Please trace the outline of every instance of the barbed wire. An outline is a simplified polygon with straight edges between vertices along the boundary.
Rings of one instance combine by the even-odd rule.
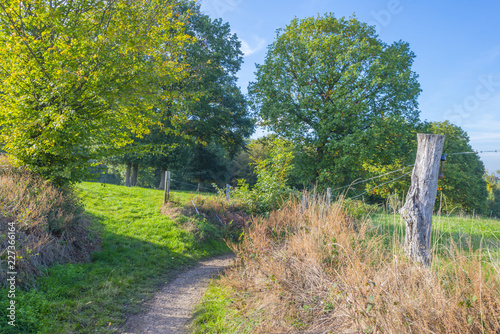
[[[389,175],[390,175],[414,166],[414,164],[408,165],[399,169],[385,173],[372,177],[363,180],[355,181],[347,185],[330,190],[332,191],[336,191],[354,186],[360,184]],[[385,182],[378,185],[358,195],[348,198],[353,199],[359,197],[372,191],[377,188],[382,186],[393,182],[411,174],[411,172],[408,172],[390,181]],[[484,150],[480,151],[457,152],[451,153],[444,153],[444,155],[448,156],[466,154],[497,153],[500,153],[500,150]],[[204,190],[201,192],[219,193],[212,185],[204,185]],[[196,189],[198,192],[198,185],[192,184],[185,182],[171,179],[171,181],[186,185]],[[206,188],[207,186],[215,189],[210,190]],[[348,189],[347,191],[354,190],[356,189]]]
[[[349,199],[353,199],[361,196],[372,191],[377,188],[384,185],[391,183],[395,181],[411,174],[411,172],[408,172],[390,181],[386,182],[385,182],[374,187],[369,190],[365,191],[365,192],[355,196],[349,198]]]
[[[364,180],[356,181],[348,185],[343,186],[338,188],[333,189],[330,191],[335,191],[349,187],[369,181],[375,179],[388,175],[392,174],[405,169],[409,167],[413,167],[415,165],[408,165],[404,167],[397,170],[396,170],[389,172],[373,177],[369,178]]]
[[[447,153],[442,153],[447,156],[453,155],[470,154],[474,154],[491,153],[499,153],[500,151],[500,150],[489,150],[485,151],[471,151],[465,152]]]
[[[397,170],[376,176],[365,180],[357,181],[345,186],[334,189],[332,191],[343,189],[358,184],[362,183],[388,175],[392,174],[405,169],[409,167],[413,167],[415,165],[409,165],[404,167]],[[483,150],[481,151],[456,152],[454,153],[445,153],[444,155],[448,156],[451,155],[470,154],[493,153],[499,153],[500,150]],[[392,180],[378,185],[358,195],[352,197],[349,199],[354,199],[372,191],[373,190],[379,187],[390,183],[402,178],[412,173],[408,172],[401,176]]]

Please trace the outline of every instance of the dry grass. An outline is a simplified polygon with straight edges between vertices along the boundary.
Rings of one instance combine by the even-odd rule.
[[[162,206],[161,210],[162,214],[166,215],[181,225],[183,229],[204,241],[208,239],[220,239],[237,240],[243,228],[247,226],[251,219],[251,216],[245,213],[243,207],[234,201],[227,202],[224,198],[214,196],[196,195],[191,197],[186,204],[171,201]]]
[[[228,202],[223,198],[215,196],[194,196],[193,201],[200,212],[205,215],[210,219],[220,221],[226,226],[230,224],[238,228],[242,228],[248,225],[249,221],[251,220],[251,216],[246,213],[246,208],[241,204],[236,201],[232,200]]]
[[[2,158],[0,162],[0,266],[0,284],[6,284],[7,253],[8,239],[7,233],[9,225],[14,223],[16,242],[15,246],[16,262],[16,270],[18,274],[18,283],[22,286],[29,286],[33,284],[35,277],[43,274],[43,268],[56,263],[63,263],[89,260],[91,252],[99,247],[100,242],[95,233],[90,230],[90,224],[79,202],[70,189],[62,189],[54,187],[45,181],[25,171],[11,167],[6,159]]]
[[[392,248],[382,245],[384,238],[375,236],[370,224],[349,219],[342,204],[337,202],[330,210],[318,204],[302,212],[299,204],[292,204],[270,214],[267,218],[255,219],[251,228],[246,231],[244,241],[232,246],[240,261],[239,265],[222,277],[222,284],[230,287],[232,304],[231,308],[237,310],[240,317],[254,323],[250,332],[255,333],[481,333],[500,333],[500,285],[498,268],[490,264],[483,251],[467,252],[455,248],[448,257],[435,260],[441,265],[427,268],[409,262],[401,251],[402,246],[396,243]]]

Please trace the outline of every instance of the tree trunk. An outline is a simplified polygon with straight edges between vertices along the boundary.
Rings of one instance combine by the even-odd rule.
[[[131,180],[130,182],[132,187],[135,187],[137,184],[138,169],[138,165],[139,164],[135,163],[131,165],[133,166],[132,167]]]
[[[161,173],[160,171],[161,176],[160,183],[158,189],[160,190],[164,190],[165,184],[165,171],[167,171],[163,168],[161,168]]]
[[[201,192],[204,191],[204,182],[200,181],[198,183],[197,192]]]
[[[430,265],[432,260],[431,257],[430,244],[432,224],[432,215],[437,193],[437,186],[438,182],[439,168],[445,137],[441,135],[425,134],[417,134],[418,144],[417,155],[411,178],[411,185],[407,195],[406,201],[400,212],[406,223],[405,252],[410,259],[425,265]]]
[[[131,175],[131,168],[132,164],[131,163],[127,163],[126,167],[125,182],[125,186],[130,187],[131,185],[130,177]]]

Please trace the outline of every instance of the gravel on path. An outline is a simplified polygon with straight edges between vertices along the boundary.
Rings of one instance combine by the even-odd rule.
[[[233,254],[216,257],[202,261],[196,266],[182,273],[169,283],[163,286],[155,295],[151,301],[145,304],[146,309],[145,313],[131,316],[127,320],[124,334],[183,334],[187,332],[187,326],[190,321],[194,306],[199,302],[205,291],[209,283],[210,279],[232,263],[234,256]]]

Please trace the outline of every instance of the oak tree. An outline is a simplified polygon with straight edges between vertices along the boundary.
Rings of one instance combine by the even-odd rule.
[[[407,43],[400,41],[388,45],[379,39],[373,27],[359,21],[356,17],[336,19],[332,13],[300,20],[296,18],[285,28],[278,30],[276,39],[269,47],[264,63],[257,66],[256,81],[250,84],[249,93],[255,110],[259,112],[262,124],[282,137],[292,140],[301,150],[305,178],[313,182],[319,181],[329,184],[346,184],[363,174],[362,162],[375,156],[397,156],[398,138],[383,130],[387,125],[414,124],[418,121],[417,98],[421,90],[412,66],[415,56]]]
[[[200,12],[198,6],[190,7],[187,1],[184,11],[190,8],[190,17],[185,31],[196,41],[186,47],[183,59],[189,66],[186,77],[165,87],[165,90],[182,92],[182,96],[173,103],[166,104],[157,109],[159,121],[152,129],[151,135],[144,138],[147,143],[156,143],[144,162],[160,169],[163,176],[166,169],[170,170],[180,168],[187,170],[200,185],[206,181],[219,181],[224,178],[222,171],[227,169],[224,159],[234,157],[245,144],[245,140],[254,132],[254,123],[245,98],[236,82],[236,74],[240,69],[243,59],[241,49],[241,44],[236,35],[232,33],[229,24],[219,19],[213,20]],[[221,166],[221,173],[217,173],[217,166]],[[186,153],[193,158],[186,160]],[[200,161],[196,161],[196,157],[200,157]]]

